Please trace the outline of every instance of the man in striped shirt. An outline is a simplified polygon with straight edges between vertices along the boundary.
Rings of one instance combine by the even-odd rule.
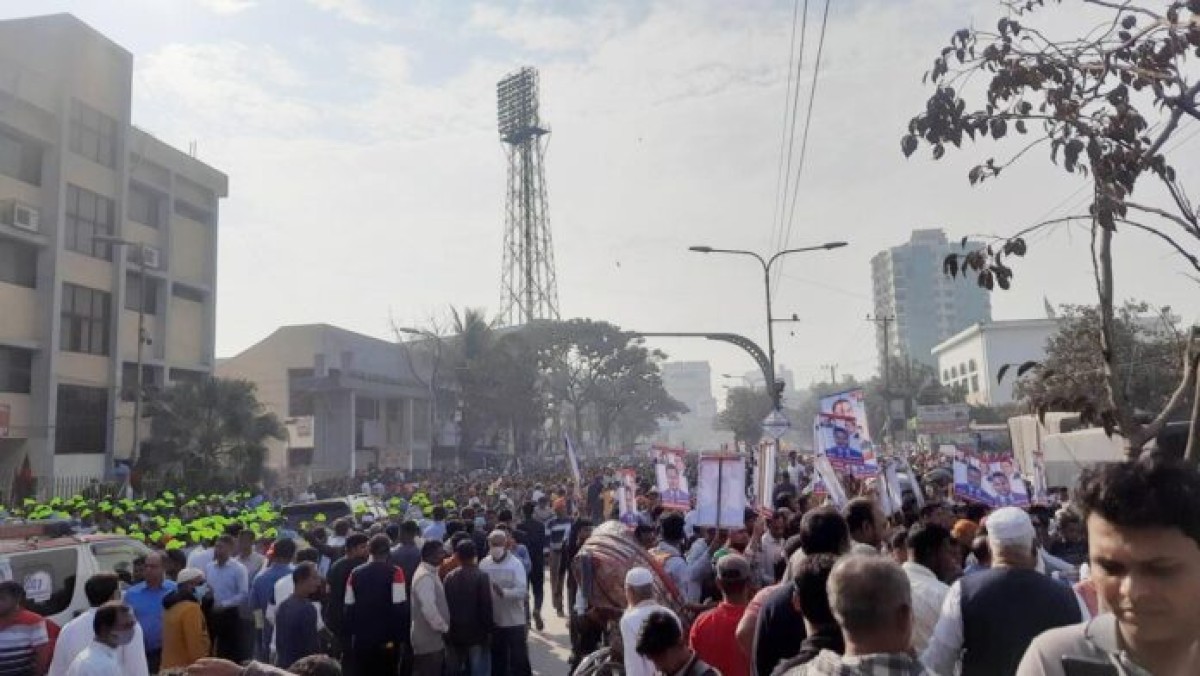
[[[0,581],[0,676],[41,676],[47,672],[52,651],[45,619],[21,606],[25,595],[23,586],[18,581]]]
[[[563,546],[566,541],[573,520],[568,517],[566,500],[560,497],[554,501],[554,517],[546,523],[547,541],[547,546],[549,553],[548,561],[551,578],[551,600],[559,618],[564,616],[562,597],[563,593],[563,579],[561,558],[563,551]]]
[[[372,560],[353,569],[347,582],[345,594],[345,639],[349,654],[351,674],[389,676],[396,674],[402,647],[410,639],[410,607],[407,597],[404,571],[389,562],[391,542],[385,534],[373,536],[367,545]]]

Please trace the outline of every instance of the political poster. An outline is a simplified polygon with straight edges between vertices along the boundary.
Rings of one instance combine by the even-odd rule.
[[[847,426],[845,417],[829,414],[819,414],[815,426],[815,442],[818,455],[826,456],[838,475],[848,475],[860,478],[877,476],[879,471],[878,462],[873,449],[862,444],[860,435],[855,435],[852,427]]]
[[[863,388],[857,388],[834,394],[821,398],[819,413],[829,416],[839,426],[846,430],[850,437],[856,441],[859,447],[870,447],[872,441],[868,425],[865,403],[865,394]]]
[[[754,507],[761,516],[769,517],[773,512],[774,479],[776,475],[777,452],[778,440],[764,441],[758,445],[754,478]]]
[[[690,493],[685,472],[686,460],[686,450],[656,446],[651,449],[655,462],[656,486],[662,503],[665,508],[686,511],[691,508]]]
[[[954,496],[959,499],[995,507],[1016,506],[1028,506],[1030,501],[1025,482],[1017,470],[1011,453],[982,453],[969,446],[960,446],[953,462],[954,484]]]
[[[732,528],[743,528],[746,504],[745,487],[745,463],[742,457],[728,455],[701,456],[699,463],[697,492],[696,525],[703,527]]]
[[[629,468],[625,468],[618,471],[619,484],[618,489],[618,519],[630,530],[634,529],[638,522],[638,516],[636,502],[637,489],[636,470]]]
[[[834,506],[840,509],[845,506],[848,501],[844,487],[828,458],[822,455],[814,457],[814,471],[815,477],[811,485],[813,495],[823,495],[829,497]]]

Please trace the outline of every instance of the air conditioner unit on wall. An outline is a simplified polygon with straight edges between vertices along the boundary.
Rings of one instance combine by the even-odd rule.
[[[9,199],[0,203],[0,220],[9,225],[33,232],[39,232],[39,213],[37,209],[16,200]]]
[[[141,246],[142,265],[149,269],[159,269],[161,266],[161,253],[158,248],[146,245]]]

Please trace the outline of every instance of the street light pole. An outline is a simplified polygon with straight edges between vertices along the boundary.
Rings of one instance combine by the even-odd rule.
[[[143,404],[143,393],[144,385],[143,378],[144,346],[146,342],[145,315],[145,303],[147,283],[146,270],[146,244],[115,237],[94,236],[93,241],[121,247],[138,247],[137,265],[139,274],[139,286],[136,361],[135,390],[132,439],[130,457],[130,471],[136,465],[140,450],[141,434],[140,421]]]
[[[748,256],[757,260],[763,271],[766,307],[768,350],[769,376],[767,384],[768,391],[772,399],[775,410],[781,410],[781,393],[776,383],[776,364],[773,331],[774,324],[778,321],[773,315],[770,273],[775,263],[788,254],[837,249],[847,246],[847,242],[837,241],[814,246],[782,250],[775,253],[769,259],[765,259],[758,253],[746,250],[722,249],[709,246],[690,246],[689,251],[706,254],[719,253]]]

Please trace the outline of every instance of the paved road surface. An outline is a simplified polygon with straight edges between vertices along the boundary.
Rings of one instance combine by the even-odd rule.
[[[543,611],[545,630],[540,632],[531,628],[528,642],[532,668],[534,676],[564,676],[567,672],[570,653],[570,642],[565,618],[558,618],[552,607]],[[547,599],[546,606],[550,605]]]

